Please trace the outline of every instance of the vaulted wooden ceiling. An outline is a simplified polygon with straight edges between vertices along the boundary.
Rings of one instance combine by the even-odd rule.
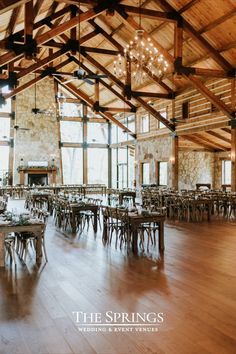
[[[142,1],[142,25],[146,37],[151,37],[155,45],[170,63],[168,75],[162,80],[147,74],[147,79],[142,86],[135,86],[127,94],[127,82],[125,78],[121,80],[113,75],[113,63],[115,56],[133,37],[138,26],[138,2],[134,0],[117,1],[71,0],[24,0],[16,1],[0,1],[0,85],[9,84],[14,88],[9,94],[2,95],[0,99],[11,97],[33,85],[53,73],[72,73],[80,65],[89,73],[106,73],[108,78],[100,80],[98,93],[98,84],[91,86],[79,80],[65,85],[63,76],[54,79],[67,89],[93,107],[99,97],[99,105],[107,108],[100,113],[106,118],[113,121],[127,130],[114,116],[114,108],[134,111],[136,107],[143,107],[153,116],[161,121],[171,130],[175,129],[174,124],[163,118],[157,110],[147,104],[149,98],[147,93],[154,94],[153,101],[160,98],[172,99],[189,86],[193,86],[220,110],[231,120],[236,116],[234,110],[208,89],[204,83],[206,79],[214,77],[234,78],[236,63],[236,4],[234,0],[150,0]],[[227,136],[221,131],[215,131],[214,141],[216,149],[222,145],[228,148]],[[194,135],[192,141],[200,142],[209,147],[213,135],[209,132],[204,132],[201,139]],[[79,27],[80,25],[80,55],[78,51]],[[26,77],[26,83],[19,80]],[[37,73],[33,78],[31,73]]]

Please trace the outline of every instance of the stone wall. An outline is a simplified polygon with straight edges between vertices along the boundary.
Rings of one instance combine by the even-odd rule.
[[[211,152],[199,151],[179,151],[179,189],[196,189],[196,183],[210,183],[214,188],[214,182],[215,154]],[[141,162],[150,162],[150,183],[157,184],[157,175],[156,171],[157,165],[157,161],[168,161],[169,165],[168,182],[170,187],[171,175],[170,177],[171,169],[171,165],[170,161],[171,155],[171,137],[155,137],[157,138],[142,140],[138,140],[136,146],[136,177],[137,185],[140,186],[141,182]]]
[[[50,116],[44,115],[40,116],[34,115],[31,110],[35,107],[35,88],[34,86],[17,95],[16,100],[16,108],[15,125],[20,127],[19,129],[15,129],[14,144],[14,165],[13,184],[19,184],[19,175],[16,169],[19,167],[21,158],[23,158],[24,165],[27,165],[28,161],[48,161],[49,165],[51,164],[53,157],[55,160],[55,164],[58,168],[57,175],[57,183],[61,183],[60,158],[60,152],[58,140],[58,123],[56,117],[56,112],[54,86],[52,79],[47,78],[37,84],[37,108],[48,110],[48,109],[52,109],[54,115]],[[35,76],[29,76],[26,81],[31,80]],[[25,79],[20,81],[20,85],[26,82]],[[20,128],[25,128],[30,130],[23,130]]]
[[[171,137],[158,137],[160,138],[153,139],[141,140],[137,142],[136,147],[136,160],[137,164],[136,173],[136,177],[137,185],[141,185],[141,163],[146,162],[150,162],[150,184],[157,184],[156,175],[156,165],[157,161],[169,161],[171,154]]]
[[[194,151],[179,151],[179,189],[195,189],[197,183],[210,183],[213,188],[214,186],[214,153],[210,152]]]

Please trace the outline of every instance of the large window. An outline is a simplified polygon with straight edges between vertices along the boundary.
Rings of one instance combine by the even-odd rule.
[[[88,183],[91,184],[103,184],[108,185],[108,149],[106,148],[88,148]]]
[[[62,154],[63,176],[63,180],[64,184],[82,184],[83,182],[83,153],[82,148],[62,148]]]
[[[108,144],[108,124],[106,123],[98,123],[88,122],[87,137],[87,142],[89,143],[104,144]]]
[[[78,143],[82,143],[83,139],[83,127],[81,122],[71,121],[62,121],[60,122],[61,140],[63,142]]]
[[[7,99],[5,103],[5,104],[0,105],[0,113],[2,112],[7,113],[11,113],[11,99]],[[8,93],[9,91],[8,87],[6,86],[2,88],[1,92],[4,93]]]
[[[168,109],[166,106],[166,108],[160,111],[161,116],[166,119],[168,119]],[[162,122],[158,121],[158,128],[161,129],[165,128],[165,126]]]
[[[231,184],[231,161],[229,160],[223,160],[222,163],[222,184]]]
[[[147,185],[150,184],[150,163],[142,163],[142,183],[143,185]]]
[[[158,185],[162,185],[167,186],[168,182],[168,163],[166,162],[158,162]]]
[[[83,108],[82,104],[79,104],[67,102],[64,102],[60,104],[60,116],[65,117],[82,117],[83,113]]]

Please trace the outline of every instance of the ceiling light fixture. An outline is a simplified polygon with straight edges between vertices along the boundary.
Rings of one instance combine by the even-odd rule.
[[[139,0],[139,28],[136,32],[134,39],[129,42],[124,49],[123,53],[118,55],[114,63],[114,74],[119,77],[123,77],[129,69],[128,60],[132,61],[131,62],[131,69],[132,67],[131,77],[136,84],[142,84],[145,80],[148,72],[153,76],[160,78],[162,78],[167,71],[168,67],[168,63],[164,57],[153,44],[150,38],[145,39],[144,32],[141,25],[141,0]]]

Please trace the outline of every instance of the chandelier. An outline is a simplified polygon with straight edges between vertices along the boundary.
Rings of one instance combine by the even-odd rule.
[[[131,76],[136,84],[141,84],[146,79],[147,73],[160,79],[163,77],[168,68],[168,63],[163,56],[153,44],[150,38],[146,40],[144,37],[144,31],[141,27],[141,4],[140,0],[139,1],[139,28],[136,32],[134,39],[129,42],[124,49],[122,54],[119,53],[114,63],[114,74],[119,77],[125,76],[127,72],[131,71]],[[131,65],[128,64],[130,60]]]

